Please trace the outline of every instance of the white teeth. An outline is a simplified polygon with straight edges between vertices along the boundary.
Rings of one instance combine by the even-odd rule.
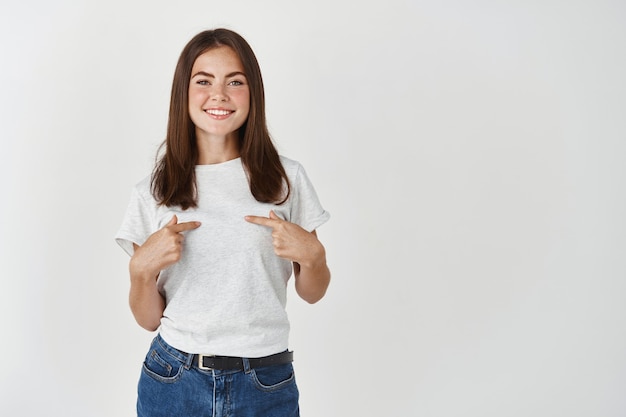
[[[212,115],[221,116],[230,114],[232,112],[225,110],[207,110],[206,112]]]

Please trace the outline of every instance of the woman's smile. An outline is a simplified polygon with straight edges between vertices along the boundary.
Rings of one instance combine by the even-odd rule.
[[[213,109],[209,109],[205,110],[205,114],[206,113],[213,118],[218,120],[222,120],[228,118],[235,111],[219,108],[211,108]]]

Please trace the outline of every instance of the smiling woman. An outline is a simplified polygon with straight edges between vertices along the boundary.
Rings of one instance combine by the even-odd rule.
[[[158,330],[144,362],[138,390],[137,410],[139,416],[204,415],[271,416],[299,416],[299,395],[292,364],[293,353],[288,350],[289,323],[285,309],[287,283],[293,272],[297,294],[308,303],[315,303],[325,295],[330,279],[324,248],[314,231],[329,219],[300,163],[278,155],[268,132],[265,119],[263,85],[257,61],[247,42],[235,32],[223,29],[201,32],[190,41],[181,54],[174,77],[167,135],[164,150],[151,176],[136,185],[122,225],[116,237],[118,243],[130,254],[130,307],[138,324],[150,331]]]

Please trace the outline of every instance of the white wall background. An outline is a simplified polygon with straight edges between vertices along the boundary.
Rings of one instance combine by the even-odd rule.
[[[19,1],[2,0],[0,7],[0,191],[1,342],[0,405],[6,416],[132,416],[141,361],[152,336],[135,325],[127,305],[127,257],[113,242],[133,184],[150,172],[156,148],[164,136],[173,68],[184,44],[200,30],[224,25],[243,34],[257,52],[266,85],[269,124],[281,152],[303,163],[333,219],[318,232],[326,247],[334,278],[328,296],[312,307],[292,296],[289,304],[303,416],[615,417],[626,415],[626,4],[618,0],[477,0],[388,0],[383,2],[317,1]]]

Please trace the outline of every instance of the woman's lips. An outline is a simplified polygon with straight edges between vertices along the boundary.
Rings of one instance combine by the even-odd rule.
[[[214,118],[221,119],[225,118],[235,112],[233,110],[221,109],[208,109],[204,111],[210,116]]]

